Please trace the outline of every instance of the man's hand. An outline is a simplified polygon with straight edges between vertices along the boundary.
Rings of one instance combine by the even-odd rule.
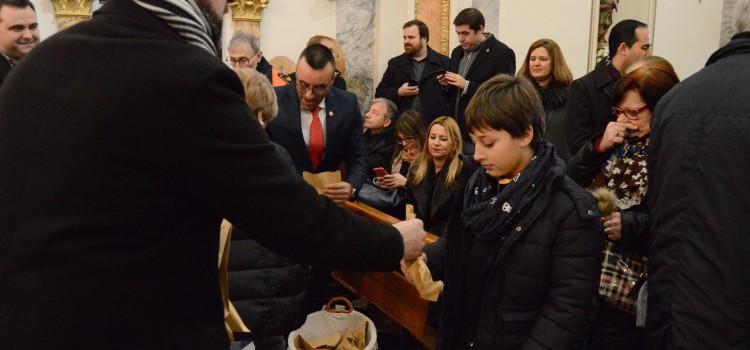
[[[402,221],[392,225],[399,230],[402,235],[404,242],[404,251],[403,260],[408,262],[420,257],[425,245],[425,232],[423,228],[423,222],[418,219],[414,219],[410,220]]]
[[[419,93],[419,89],[418,86],[409,86],[407,81],[407,83],[405,83],[400,87],[399,88],[397,92],[398,96],[404,97],[413,96],[417,95]]]
[[[466,81],[463,76],[456,73],[451,72],[447,71],[444,75],[438,77],[442,85],[451,85],[456,87],[460,89],[464,88]]]
[[[352,185],[346,182],[342,182],[334,183],[326,185],[322,192],[323,195],[329,198],[338,204],[341,204],[348,200],[352,194]]]

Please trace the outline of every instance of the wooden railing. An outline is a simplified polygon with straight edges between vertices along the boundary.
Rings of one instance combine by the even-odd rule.
[[[436,332],[427,325],[427,318],[429,302],[421,298],[415,287],[400,272],[383,272],[369,273],[334,271],[331,276],[338,282],[349,290],[376,307],[404,328],[422,345],[427,349],[432,350],[436,348]],[[354,213],[379,223],[392,224],[400,220],[364,204],[356,202],[345,202],[344,207]],[[426,239],[427,245],[436,242],[439,237],[428,233]]]

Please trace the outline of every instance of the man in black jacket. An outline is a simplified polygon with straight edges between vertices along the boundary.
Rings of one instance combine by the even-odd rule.
[[[317,193],[289,170],[245,105],[242,86],[236,74],[217,57],[220,20],[226,4],[221,0],[108,0],[91,20],[69,28],[48,39],[23,59],[0,91],[0,165],[0,250],[0,328],[2,349],[227,349],[229,344],[224,326],[217,267],[218,231],[222,216],[267,247],[306,263],[334,264],[359,269],[397,269],[402,256],[416,257],[422,237],[414,221],[400,224],[404,236],[392,227],[372,223],[348,213]]]
[[[0,86],[2,84],[12,67],[30,51],[39,41],[39,33],[37,19],[34,6],[29,0],[0,0]]]
[[[729,43],[713,54],[704,68],[673,88],[658,104],[652,122],[648,167],[651,222],[649,257],[647,344],[652,349],[750,349],[750,284],[748,280],[750,261],[750,239],[746,222],[750,208],[750,153],[750,95],[747,84],[750,79],[750,0],[740,0],[734,12],[737,33]]]
[[[266,59],[260,49],[259,39],[254,34],[245,32],[238,31],[231,38],[227,49],[228,53],[227,61],[232,67],[247,68],[251,68],[256,70],[265,75],[269,82],[273,82],[273,67]]]
[[[569,122],[567,139],[570,153],[572,157],[584,146],[590,147],[595,151],[595,145],[598,141],[591,138],[604,131],[608,123],[615,120],[611,110],[611,92],[616,82],[628,66],[640,58],[651,54],[651,48],[649,32],[647,25],[639,21],[628,19],[618,23],[611,29],[608,40],[609,46],[609,56],[598,62],[593,71],[574,81],[569,90],[565,109]]]
[[[514,75],[516,69],[515,54],[513,50],[503,43],[499,41],[490,33],[484,33],[485,20],[483,14],[475,8],[466,8],[457,15],[453,22],[460,45],[453,50],[451,54],[449,71],[438,77],[442,84],[449,87],[450,98],[449,105],[451,112],[461,129],[465,154],[469,155],[473,154],[473,144],[465,127],[464,113],[469,102],[481,84],[498,74]]]
[[[450,58],[435,51],[428,46],[429,36],[429,29],[425,23],[417,19],[404,23],[403,28],[404,53],[389,60],[387,68],[379,84],[376,89],[375,96],[385,98],[395,102],[399,111],[414,109],[421,113],[426,124],[430,123],[439,116],[449,115],[447,96],[447,90],[440,85],[436,78],[437,74],[448,69]]]

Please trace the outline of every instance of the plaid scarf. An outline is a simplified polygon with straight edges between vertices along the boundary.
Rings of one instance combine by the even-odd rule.
[[[483,168],[478,169],[470,179],[467,186],[463,206],[462,220],[467,226],[479,239],[488,240],[500,237],[507,233],[514,220],[542,191],[544,182],[549,174],[549,171],[555,163],[555,153],[553,144],[544,142],[538,148],[534,159],[508,184],[499,189],[497,180],[487,175]]]
[[[217,46],[212,39],[220,30],[208,20],[207,16],[198,6],[194,0],[132,0],[138,5],[151,12],[162,20],[173,29],[182,37],[191,44],[199,47],[207,51],[215,57],[218,53]]]

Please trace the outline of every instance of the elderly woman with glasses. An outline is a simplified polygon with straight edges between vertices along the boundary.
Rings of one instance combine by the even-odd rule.
[[[604,132],[596,136],[569,161],[567,174],[582,186],[592,189],[604,188],[614,195],[615,212],[602,217],[603,233],[608,240],[599,288],[599,308],[590,341],[590,349],[644,349],[643,329],[636,327],[636,311],[638,288],[645,281],[646,261],[646,236],[648,231],[649,215],[643,201],[648,185],[647,163],[652,114],[658,102],[679,80],[671,64],[661,57],[653,56],[639,60],[626,70],[626,74],[615,85],[612,102],[612,110],[616,120],[609,122]],[[611,277],[613,273],[621,274],[619,270],[626,272],[632,271],[636,284],[623,287]],[[615,257],[613,265],[608,262],[609,256]],[[619,293],[629,288],[627,295]]]

